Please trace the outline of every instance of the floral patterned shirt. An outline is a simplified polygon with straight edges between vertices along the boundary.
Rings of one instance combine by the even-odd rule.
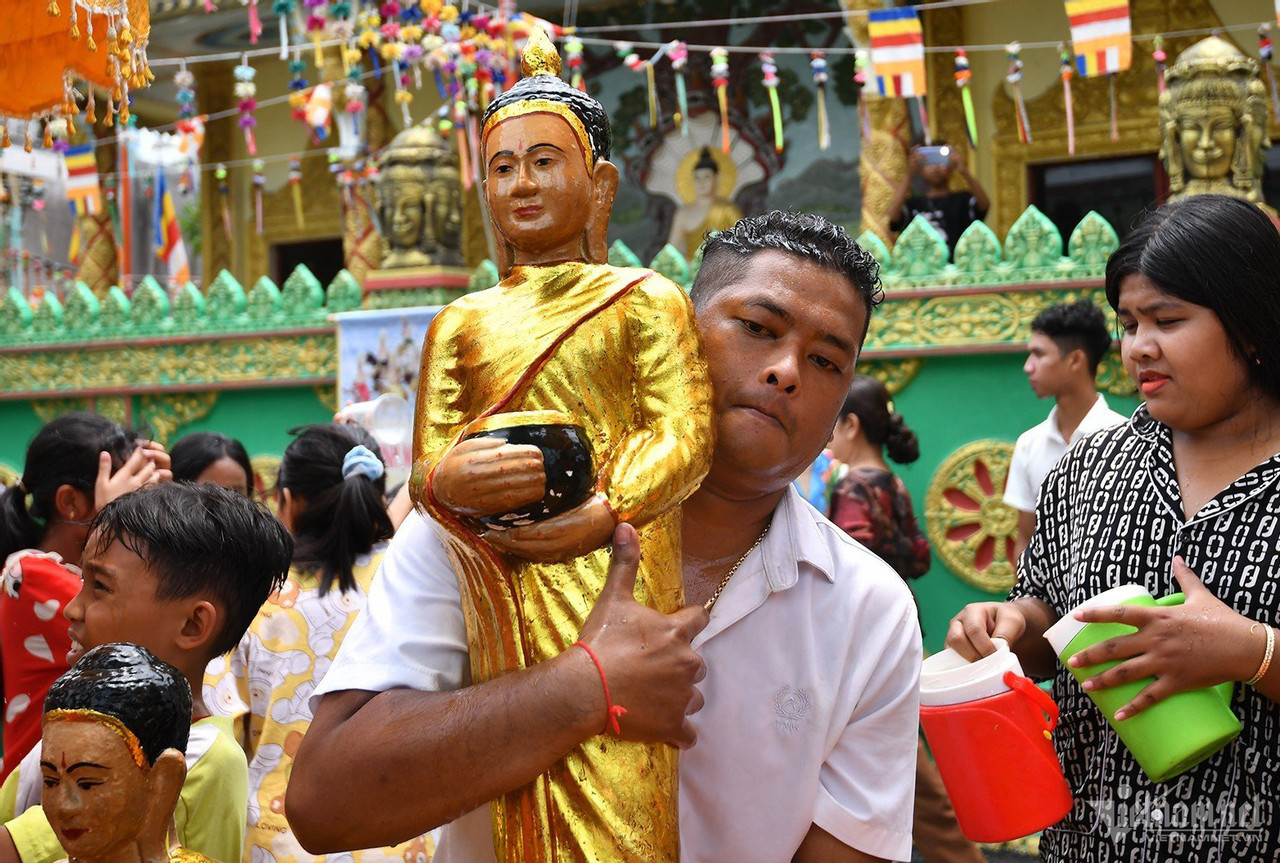
[[[356,589],[344,593],[335,586],[321,595],[318,574],[292,569],[284,586],[265,603],[234,652],[211,662],[206,671],[205,702],[213,713],[235,717],[237,734],[249,758],[249,798],[244,863],[323,863],[327,858],[309,854],[298,843],[284,816],[284,797],[295,754],[312,718],[308,700],[330,666],[350,626],[365,606],[367,593],[386,547],[381,545],[354,566]],[[373,849],[330,855],[329,863],[429,863],[435,844],[427,835],[391,848]]]

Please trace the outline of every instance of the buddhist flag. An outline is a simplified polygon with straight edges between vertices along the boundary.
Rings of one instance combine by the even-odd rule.
[[[1129,0],[1064,0],[1070,26],[1077,73],[1084,77],[1106,75],[1129,69],[1132,57],[1132,43]]]
[[[167,264],[170,281],[182,286],[191,280],[191,274],[187,256],[171,194],[168,189],[163,171],[159,172],[155,193],[156,207],[155,217],[157,254],[159,258]]]
[[[101,208],[101,196],[98,178],[97,165],[92,143],[80,146],[66,148],[64,155],[64,163],[67,171],[66,194],[69,201],[79,205],[81,211],[95,215]]]
[[[889,97],[923,97],[927,92],[922,26],[914,7],[871,10],[868,17],[872,62],[881,96]]]

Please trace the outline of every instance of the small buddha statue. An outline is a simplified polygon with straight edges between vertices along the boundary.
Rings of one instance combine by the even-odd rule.
[[[418,125],[405,130],[393,139],[379,162],[379,214],[384,242],[382,269],[464,264],[461,248],[462,216],[459,169],[450,148],[430,125]]]
[[[1162,142],[1160,154],[1169,176],[1170,200],[1205,193],[1225,194],[1261,204],[1264,151],[1268,148],[1266,90],[1261,80],[1257,62],[1220,37],[1210,36],[1183,52],[1166,73],[1166,89],[1159,101]]]
[[[710,147],[703,147],[692,165],[691,176],[677,176],[677,188],[685,200],[677,209],[673,220],[668,242],[690,258],[701,245],[707,233],[730,228],[744,216],[742,212],[733,202],[721,197],[721,166]],[[681,175],[688,169],[682,164]]]
[[[212,863],[207,857],[177,846],[173,830],[174,812],[187,773],[185,752],[190,731],[192,699],[189,687],[181,672],[134,644],[104,644],[88,651],[52,685],[45,700],[41,740],[42,807],[69,860],[75,863]]]

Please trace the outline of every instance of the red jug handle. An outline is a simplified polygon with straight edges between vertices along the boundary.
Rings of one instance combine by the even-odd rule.
[[[1046,731],[1051,732],[1055,730],[1059,716],[1059,708],[1055,701],[1029,679],[1018,675],[1011,671],[1006,671],[1003,677],[1003,682],[1011,688],[1034,702],[1048,718]]]

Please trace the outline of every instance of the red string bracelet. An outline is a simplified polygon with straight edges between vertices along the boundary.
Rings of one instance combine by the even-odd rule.
[[[596,667],[602,682],[606,703],[607,717],[605,731],[611,731],[616,735],[620,735],[619,717],[627,713],[626,708],[613,704],[604,669],[600,661],[592,649],[582,641],[576,641],[573,646],[582,648],[587,654]]]

